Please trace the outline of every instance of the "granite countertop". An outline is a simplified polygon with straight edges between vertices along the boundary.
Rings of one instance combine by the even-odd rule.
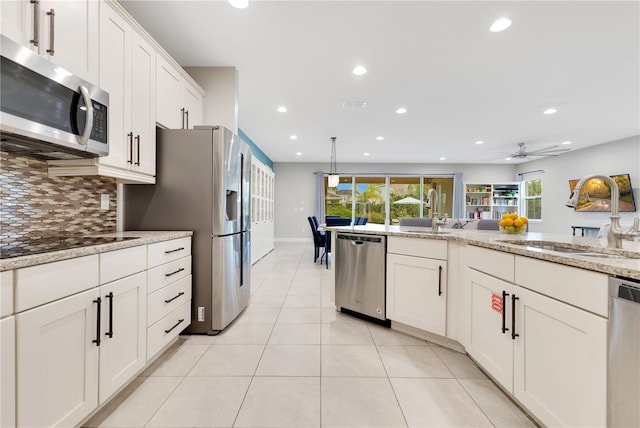
[[[127,248],[191,236],[194,233],[190,231],[128,231],[103,234],[90,235],[90,236],[103,237],[135,237],[139,238],[82,247],[73,248],[65,250],[53,251],[37,254],[21,256],[0,260],[0,271],[4,271],[37,265],[89,255],[102,253]]]
[[[386,226],[373,224],[361,226],[326,227],[331,231],[369,234],[453,241],[458,241],[471,245],[478,246],[580,268],[612,275],[623,276],[640,280],[640,242],[623,241],[623,250],[608,249],[606,239],[601,239],[545,233],[506,234],[494,231],[454,229],[445,229],[445,233],[439,234],[430,233],[430,227],[423,232],[414,227]],[[541,241],[560,244],[567,247],[585,248],[585,252],[602,253],[603,257],[558,252],[519,244],[511,243],[504,241]],[[616,258],[606,258],[607,254],[621,254],[634,257]]]

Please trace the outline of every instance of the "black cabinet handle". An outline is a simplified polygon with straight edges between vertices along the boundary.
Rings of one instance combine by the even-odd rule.
[[[169,303],[176,299],[185,294],[184,292],[179,292],[178,295],[177,295],[170,299],[166,300],[165,299],[165,303]]]
[[[133,162],[133,132],[131,132],[127,134],[127,136],[129,140],[129,156],[127,162],[128,163],[132,164]]]
[[[187,110],[185,111],[186,115],[186,129],[189,129],[189,111]]]
[[[182,129],[185,129],[185,108],[181,108],[182,116]]]
[[[516,300],[520,300],[519,299],[515,294],[513,295],[512,296],[512,332],[511,336],[514,341],[518,336],[519,338],[519,334],[516,333],[516,320],[515,322],[516,316]]]
[[[169,277],[185,270],[184,268],[179,268],[179,269],[175,271],[170,273],[166,273],[165,276],[165,277]]]
[[[99,347],[101,342],[100,338],[101,320],[101,298],[99,297],[95,300],[92,302],[97,304],[97,324],[96,339],[91,341],[94,343]]]
[[[135,165],[140,166],[140,135],[136,135],[135,140],[136,138],[137,146],[137,159],[135,163]]]
[[[55,11],[56,10],[52,9],[46,14],[51,17],[50,18],[50,48],[45,51],[50,54],[52,56],[54,56],[55,52],[54,48],[55,26]]]
[[[168,254],[183,250],[185,249],[184,247],[180,247],[180,248],[165,251],[165,254]]]
[[[510,330],[506,327],[506,297],[510,294],[503,290],[502,295],[502,331],[503,335],[506,331]]]
[[[442,266],[439,266],[439,277],[438,290],[438,294],[439,296],[442,295],[442,289],[441,291],[442,281],[442,270],[443,270]]]
[[[109,331],[105,333],[105,335],[112,339],[113,335],[113,300],[114,296],[112,291],[105,296],[106,299],[109,299]]]
[[[173,330],[184,321],[184,319],[180,319],[176,324],[169,329],[168,330],[164,330],[167,334],[171,332]]]

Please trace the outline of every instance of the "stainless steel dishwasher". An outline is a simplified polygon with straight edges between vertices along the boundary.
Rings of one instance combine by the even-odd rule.
[[[624,278],[610,278],[609,283],[608,376],[608,427],[640,427],[640,295],[640,281]]]
[[[334,256],[335,274],[335,302],[338,310],[345,309],[381,320],[386,320],[385,302],[386,298],[386,236],[368,235],[362,235],[347,233],[338,233],[336,236]]]

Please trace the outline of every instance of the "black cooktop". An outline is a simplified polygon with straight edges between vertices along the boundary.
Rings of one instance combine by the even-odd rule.
[[[124,241],[139,238],[137,237],[118,237],[84,236],[50,236],[46,237],[22,237],[0,242],[0,259],[4,259],[16,257],[43,253],[81,247]]]

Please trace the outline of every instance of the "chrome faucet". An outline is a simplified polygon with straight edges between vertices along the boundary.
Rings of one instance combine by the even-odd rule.
[[[611,212],[610,218],[611,222],[609,231],[607,235],[608,245],[609,248],[622,248],[622,240],[627,238],[631,240],[640,235],[638,231],[640,226],[640,218],[635,218],[632,228],[627,231],[623,231],[620,225],[619,218],[619,198],[620,194],[618,185],[611,177],[599,174],[593,174],[582,178],[576,185],[569,199],[566,203],[566,207],[577,208],[581,189],[585,182],[594,178],[599,178],[604,180],[610,186],[611,192],[610,210]]]
[[[438,205],[438,194],[436,190],[430,187],[427,194],[427,200],[425,206],[432,209],[432,233],[441,233],[443,227],[447,222],[448,215],[446,214],[441,218],[438,217],[437,209]]]

